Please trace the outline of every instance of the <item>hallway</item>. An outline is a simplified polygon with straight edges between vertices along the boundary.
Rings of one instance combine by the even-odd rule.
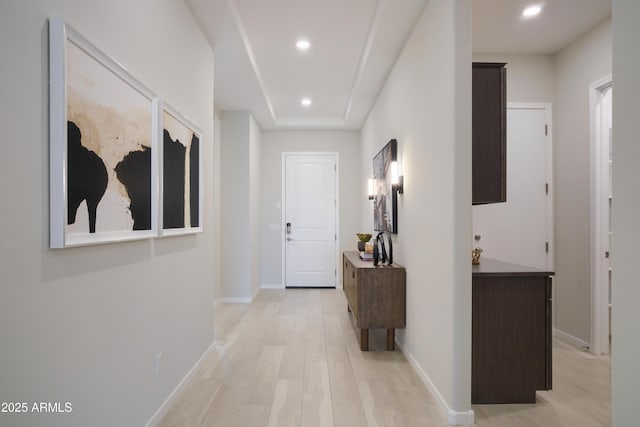
[[[370,333],[370,352],[360,352],[358,338],[347,310],[342,290],[292,290],[262,290],[252,304],[219,304],[216,310],[216,351],[210,353],[192,381],[161,422],[163,426],[448,426],[438,405],[402,353],[384,351],[386,334],[381,330]],[[610,426],[610,358],[585,354],[555,339],[554,344],[554,391],[538,393],[538,403],[534,405],[494,405],[474,406],[477,426]]]

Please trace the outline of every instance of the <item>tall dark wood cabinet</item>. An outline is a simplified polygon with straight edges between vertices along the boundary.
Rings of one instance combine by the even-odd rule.
[[[473,143],[472,154],[473,181],[472,186],[472,200],[473,204],[497,203],[506,201],[506,74],[505,63],[494,63],[474,62],[472,74],[472,139]]]

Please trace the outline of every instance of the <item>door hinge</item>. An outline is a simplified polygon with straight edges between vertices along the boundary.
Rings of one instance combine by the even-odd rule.
[[[545,124],[545,136],[549,135],[548,134],[548,126],[549,125]]]
[[[548,196],[549,192],[549,184],[547,183],[545,183],[545,194],[547,194]]]
[[[549,242],[545,242],[545,253],[549,253]]]
[[[338,165],[334,164],[334,171],[337,171],[337,166]]]
[[[337,234],[334,234],[334,241],[337,241]]]
[[[337,269],[334,269],[334,276],[337,276]]]

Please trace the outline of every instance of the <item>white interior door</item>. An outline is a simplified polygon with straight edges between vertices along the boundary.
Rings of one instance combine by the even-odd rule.
[[[337,208],[336,189],[336,154],[285,154],[284,202],[285,287],[335,287],[337,279],[336,260],[337,235],[336,230],[336,212]]]
[[[552,221],[550,172],[551,168],[549,127],[550,117],[550,108],[542,107],[508,105],[507,114],[507,201],[503,203],[473,206],[473,225],[474,235],[482,237],[480,241],[474,241],[474,246],[483,248],[482,257],[486,257],[542,269],[552,269]]]

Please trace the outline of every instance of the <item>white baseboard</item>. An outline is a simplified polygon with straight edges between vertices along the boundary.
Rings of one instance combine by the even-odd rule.
[[[144,427],[152,427],[157,425],[162,419],[164,417],[175,401],[187,385],[194,377],[210,352],[215,349],[215,343],[212,343],[186,375],[174,389],[156,412],[147,423]]]
[[[280,284],[266,283],[262,283],[261,285],[261,289],[285,289],[285,287],[284,285],[279,283]]]
[[[570,345],[580,349],[587,348],[591,348],[591,344],[567,333],[554,327],[553,331],[553,335],[557,337],[564,342]]]
[[[457,412],[449,409],[448,416],[448,423],[451,425],[470,425],[475,424],[475,416],[474,411],[470,409],[469,411],[463,412]]]
[[[469,425],[475,423],[475,415],[473,410],[462,412],[453,411],[448,405],[446,401],[432,381],[409,351],[396,340],[396,346],[401,350],[421,379],[427,388],[434,397],[446,417],[449,424],[454,425]]]
[[[216,304],[231,303],[233,303],[248,304],[252,302],[252,297],[220,297],[216,302]]]
[[[255,299],[258,293],[260,292],[261,288],[257,288],[253,293],[251,297],[220,297],[215,301],[215,305],[226,303],[239,304],[248,304],[252,303]]]

